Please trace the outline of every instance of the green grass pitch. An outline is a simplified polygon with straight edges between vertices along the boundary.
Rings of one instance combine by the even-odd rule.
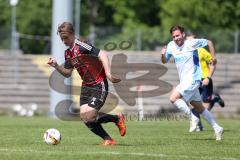
[[[0,160],[67,160],[65,159],[74,160],[131,160],[141,160],[145,159],[148,160],[153,159],[160,160],[197,160],[201,159],[212,160],[235,160],[240,159],[240,124],[239,120],[218,120],[225,130],[222,142],[215,141],[211,128],[205,123],[205,130],[202,132],[188,133],[189,122],[185,120],[177,121],[169,121],[165,120],[159,121],[146,121],[142,122],[130,121],[127,122],[127,133],[125,137],[120,137],[117,129],[114,124],[104,124],[104,128],[108,131],[117,142],[116,146],[106,147],[99,145],[102,141],[101,139],[94,135],[80,122],[73,122],[61,121],[57,119],[53,119],[41,117],[34,117],[30,118],[22,117],[10,117],[2,116],[0,119]],[[55,146],[48,145],[43,142],[43,134],[46,129],[55,127],[62,133],[62,140],[60,144]]]

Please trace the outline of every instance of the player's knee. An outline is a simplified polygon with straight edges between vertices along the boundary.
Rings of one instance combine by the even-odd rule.
[[[172,104],[173,104],[177,101],[178,97],[177,98],[176,94],[172,94],[172,96],[171,94],[169,99]]]
[[[95,114],[88,112],[90,113],[86,112],[88,113],[84,112],[86,113],[80,113],[80,118],[85,122],[92,122],[96,121],[97,114],[96,116]]]
[[[95,122],[96,120],[96,116],[94,115],[90,115],[92,116],[87,116],[87,118],[86,118],[88,122]]]
[[[96,121],[96,118],[94,117],[87,117],[85,116],[80,118],[85,122],[92,122]]]
[[[176,98],[171,96],[170,97],[169,99],[172,104],[174,104],[176,102]]]
[[[170,101],[173,105],[175,102],[175,101],[171,99],[170,100]]]
[[[80,116],[81,120],[85,122],[86,121],[85,114],[86,113],[80,113]]]

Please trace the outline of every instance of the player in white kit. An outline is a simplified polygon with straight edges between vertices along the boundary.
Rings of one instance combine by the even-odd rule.
[[[176,88],[174,88],[170,97],[170,101],[179,109],[185,113],[191,118],[192,128],[189,129],[192,131],[196,130],[199,119],[192,114],[188,104],[189,103],[200,113],[201,113],[204,118],[212,127],[215,133],[216,140],[221,140],[223,132],[223,128],[218,125],[214,119],[211,113],[206,109],[204,107],[202,103],[200,94],[199,89],[201,78],[201,72],[198,55],[197,49],[202,47],[208,46],[210,51],[214,57],[214,63],[216,63],[214,46],[213,46],[212,42],[206,39],[198,39],[186,40],[184,30],[184,28],[180,26],[173,26],[170,31],[173,41],[169,42],[167,46],[162,49],[161,52],[162,57],[161,59],[164,64],[168,62],[172,56],[176,65],[180,81]]]

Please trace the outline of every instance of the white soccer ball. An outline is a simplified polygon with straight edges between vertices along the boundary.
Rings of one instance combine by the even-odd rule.
[[[44,134],[43,138],[46,144],[52,145],[56,145],[60,143],[61,139],[61,135],[59,131],[58,130],[54,128],[49,128],[51,129],[46,130]]]

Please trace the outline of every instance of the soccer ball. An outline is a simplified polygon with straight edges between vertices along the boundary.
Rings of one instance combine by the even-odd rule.
[[[46,130],[44,134],[43,138],[46,144],[52,145],[56,145],[60,143],[61,139],[61,135],[59,131],[58,130],[54,128],[49,128],[51,129]]]

